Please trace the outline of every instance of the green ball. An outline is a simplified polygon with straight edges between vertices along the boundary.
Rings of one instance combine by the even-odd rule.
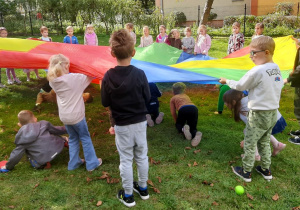
[[[239,185],[235,187],[235,190],[236,194],[240,195],[244,194],[245,190],[244,189],[241,185]]]

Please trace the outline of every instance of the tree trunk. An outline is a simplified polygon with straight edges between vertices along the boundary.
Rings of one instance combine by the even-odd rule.
[[[205,6],[204,9],[204,13],[203,13],[201,18],[200,25],[206,25],[208,21],[208,17],[209,17],[212,5],[214,0],[206,0]]]

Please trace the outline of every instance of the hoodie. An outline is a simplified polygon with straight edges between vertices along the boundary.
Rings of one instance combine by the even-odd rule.
[[[6,169],[11,170],[13,169],[15,165],[19,162],[24,154],[25,153],[30,160],[33,166],[37,168],[49,162],[55,158],[55,156],[61,152],[64,146],[64,139],[57,135],[62,135],[67,133],[64,126],[53,126],[50,122],[46,121],[40,121],[40,122],[25,124],[27,125],[22,126],[16,135],[15,140],[16,148],[12,152],[6,165]]]
[[[105,107],[110,107],[115,124],[120,126],[138,123],[146,120],[145,116],[147,113],[146,103],[150,102],[150,96],[151,98],[148,82],[145,73],[141,70],[134,66],[130,65],[128,66],[117,66],[107,71],[103,78],[101,92],[102,105]]]

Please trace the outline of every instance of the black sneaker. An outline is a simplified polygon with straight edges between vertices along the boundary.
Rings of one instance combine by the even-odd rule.
[[[251,182],[251,172],[245,172],[243,169],[243,167],[238,167],[240,166],[233,167],[232,165],[232,169],[235,174],[240,177],[246,182]]]
[[[144,200],[145,200],[149,199],[150,195],[149,197],[148,189],[142,191],[142,189],[141,191],[137,182],[133,182],[133,190],[140,195],[140,197]]]
[[[136,205],[136,203],[135,203],[133,195],[132,195],[129,197],[125,197],[125,191],[122,189],[118,192],[117,197],[124,205],[128,207],[132,207]]]
[[[292,131],[291,130],[290,135],[295,136],[300,136],[300,130],[295,130],[297,131]]]
[[[262,169],[262,168],[261,166],[257,166],[256,169],[257,172],[261,174],[264,178],[264,179],[268,180],[272,180],[272,177],[271,170],[267,169]]]
[[[295,136],[290,138],[289,137],[289,142],[294,143],[292,144],[300,145],[300,136]]]

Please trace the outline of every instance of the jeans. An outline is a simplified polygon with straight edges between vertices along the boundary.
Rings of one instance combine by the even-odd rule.
[[[99,166],[99,161],[96,155],[95,150],[92,143],[85,118],[78,123],[73,125],[65,125],[67,131],[69,135],[69,155],[70,159],[68,165],[68,170],[73,170],[77,168],[83,164],[81,158],[79,157],[80,145],[80,141],[81,141],[83,149],[86,166],[87,171],[88,170],[92,170]]]

